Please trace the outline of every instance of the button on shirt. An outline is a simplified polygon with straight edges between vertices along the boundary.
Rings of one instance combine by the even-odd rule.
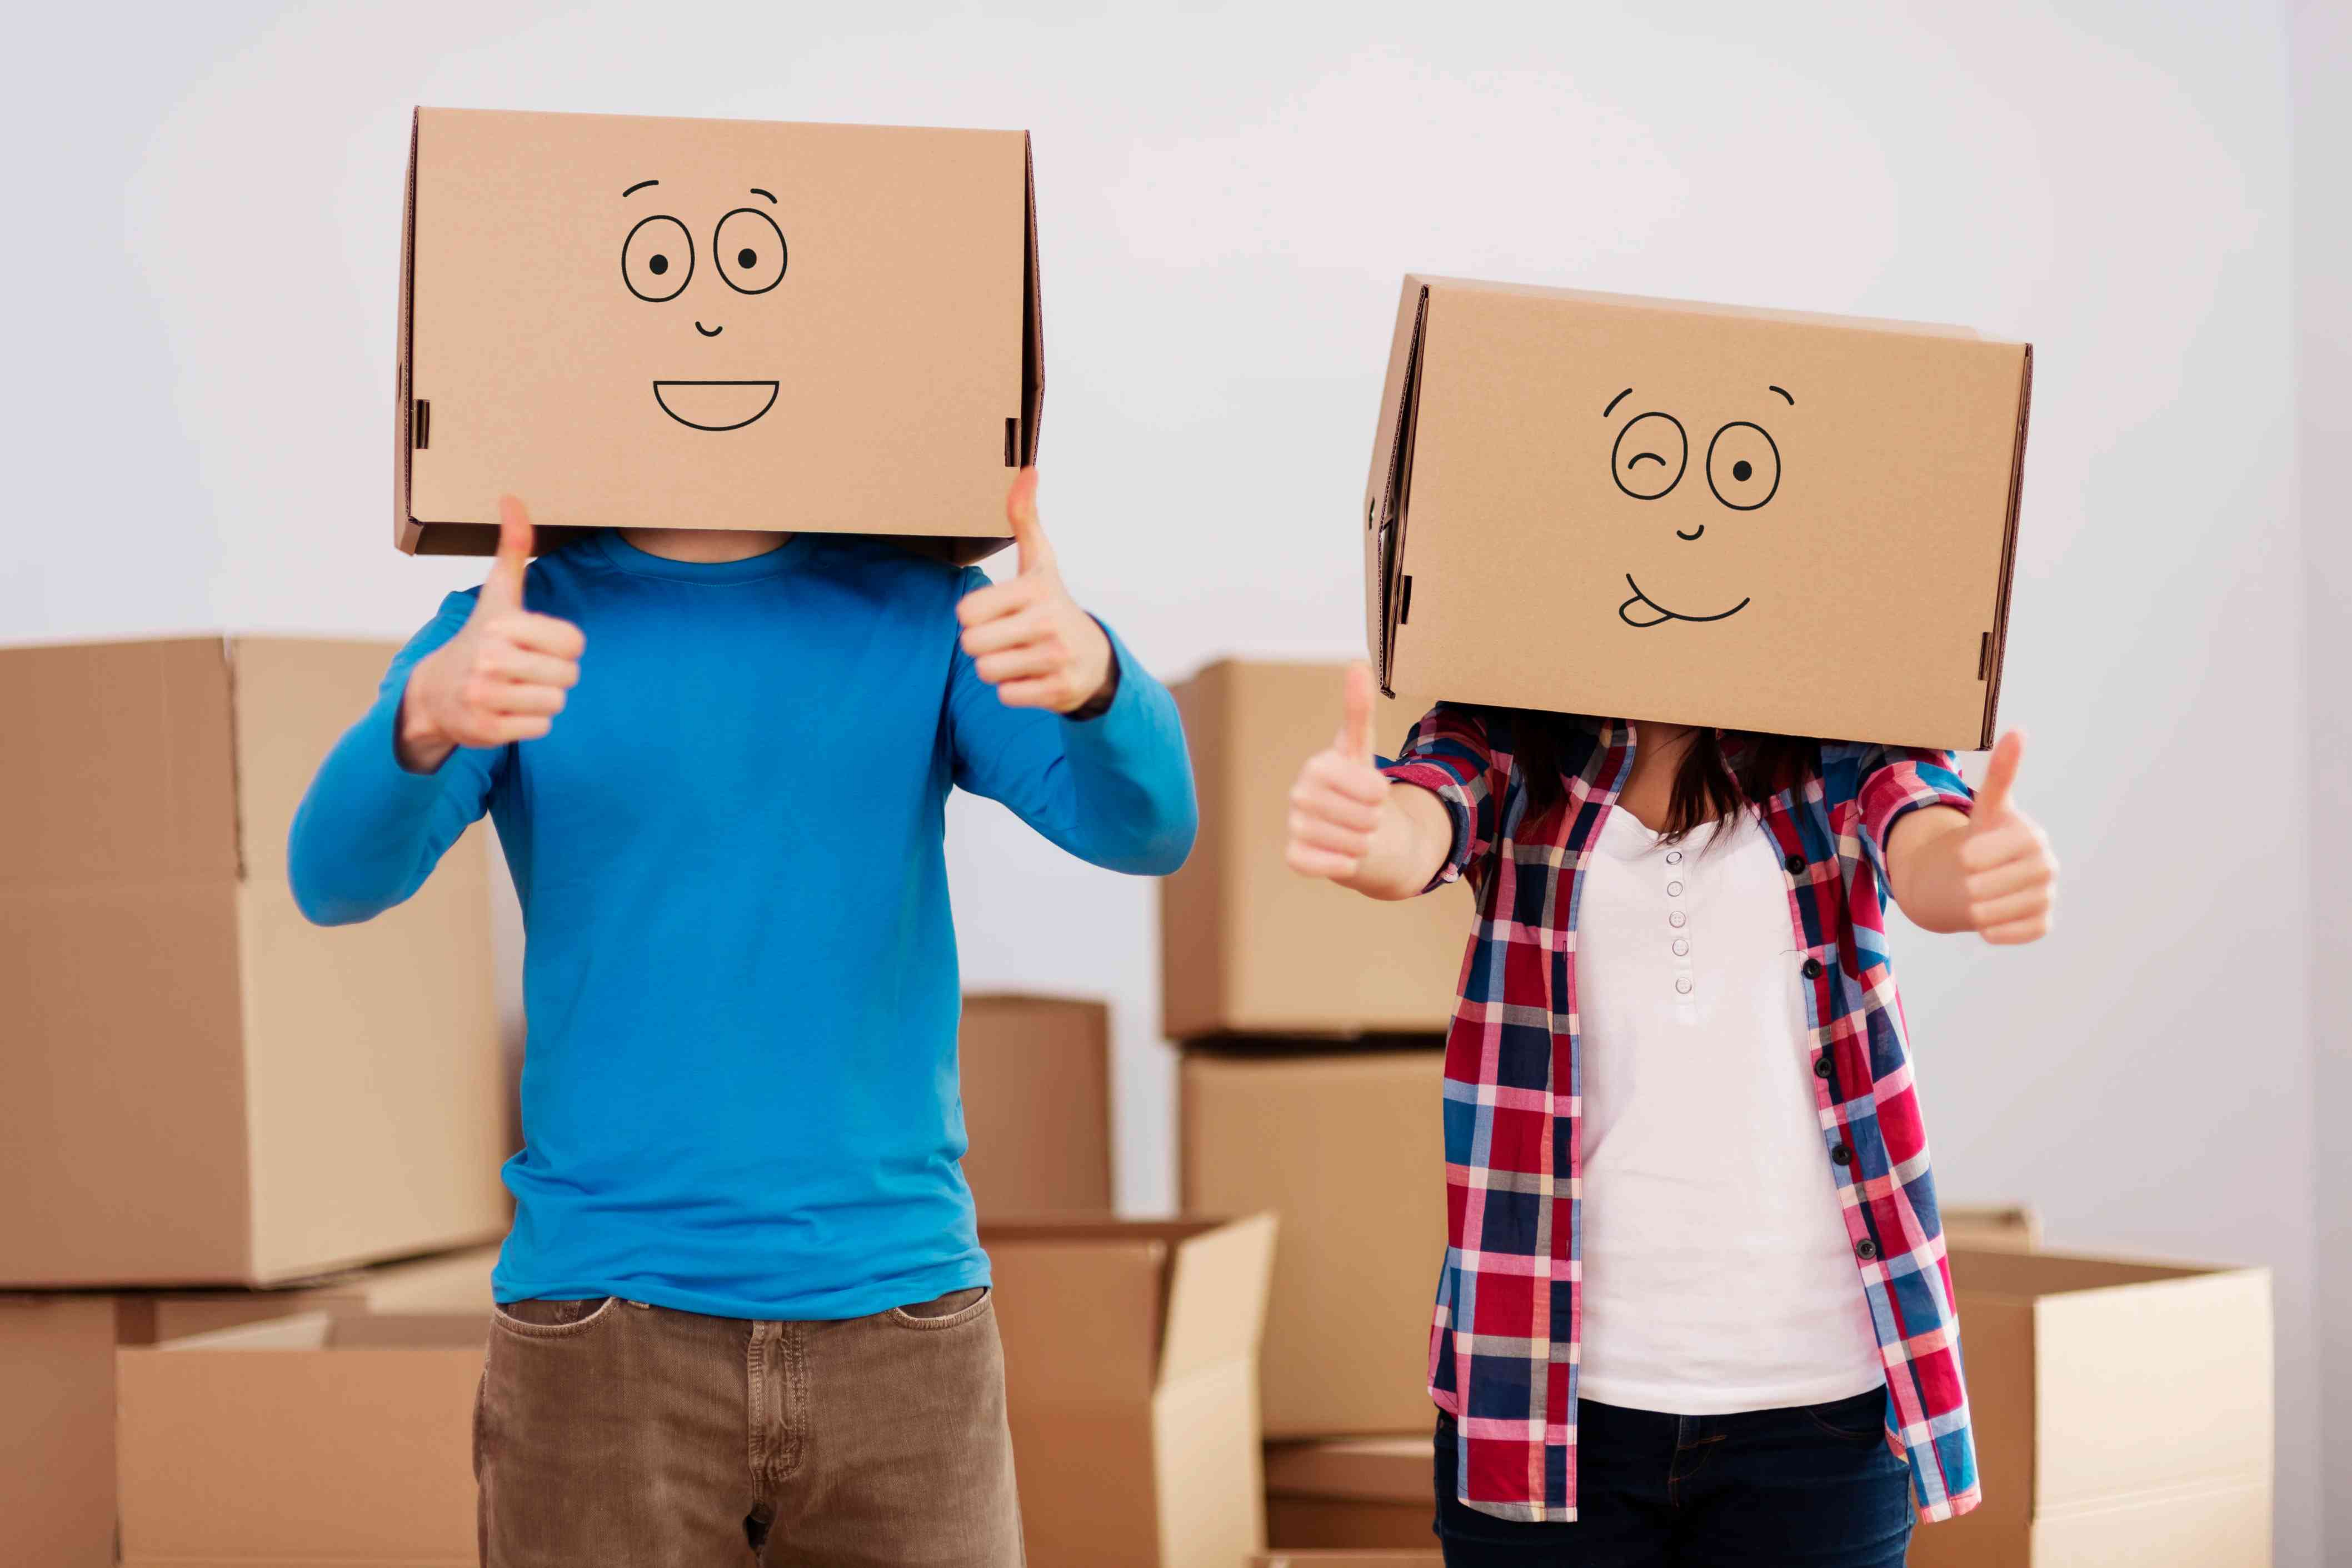
[[[1822,1163],[1807,1014],[1793,952],[1783,859],[1750,813],[1668,847],[1622,805],[1608,815],[1586,866],[1577,926],[1583,1095],[1581,1396],[1624,1407],[1683,1415],[1717,1415],[1835,1401],[1877,1386],[1885,1377],[1865,1299],[1857,1283],[1834,1175]]]
[[[1467,876],[1479,907],[1445,1054],[1444,1110],[1449,1238],[1433,1321],[1430,1394],[1458,1423],[1456,1497],[1495,1517],[1559,1522],[1576,1518],[1576,1409],[1583,1247],[1582,1029],[1580,1019],[1579,901],[1598,838],[1633,763],[1633,730],[1622,719],[1559,718],[1561,800],[1538,808],[1517,760],[1509,712],[1439,704],[1420,721],[1387,775],[1433,791],[1452,817],[1454,844],[1433,886]],[[1908,1460],[1918,1514],[1932,1521],[1969,1510],[1980,1496],[1948,1268],[1899,1002],[1884,939],[1885,842],[1905,814],[1926,805],[1970,806],[1949,753],[1824,742],[1816,775],[1759,806],[1760,829],[1784,860],[1790,956],[1800,953],[1809,1050],[1832,1061],[1831,1075],[1811,1078],[1825,1170],[1833,1173],[1858,1294],[1868,1303],[1889,1390],[1888,1443]],[[1666,922],[1701,952],[1706,937],[1678,908]],[[1839,1165],[1827,1152],[1842,1145],[1853,1158]]]

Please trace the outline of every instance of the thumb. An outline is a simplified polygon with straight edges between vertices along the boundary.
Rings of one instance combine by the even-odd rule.
[[[1372,679],[1367,664],[1360,661],[1349,667],[1344,680],[1342,724],[1334,744],[1349,759],[1370,764],[1373,754],[1371,734],[1373,705]]]
[[[2011,809],[2011,799],[2024,749],[2024,734],[2013,729],[2001,736],[1992,753],[1984,782],[1976,794],[1975,818],[1987,822],[2008,814]]]
[[[481,609],[517,611],[522,609],[525,575],[533,551],[534,530],[521,501],[512,496],[501,497],[499,542],[495,561],[480,590],[478,604]]]
[[[1043,529],[1036,506],[1037,469],[1032,466],[1021,469],[1008,495],[1006,510],[1017,552],[1019,574],[1027,576],[1053,570],[1055,556]]]

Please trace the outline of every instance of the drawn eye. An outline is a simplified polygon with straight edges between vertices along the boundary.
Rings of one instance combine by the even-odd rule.
[[[1776,444],[1761,426],[1743,421],[1726,425],[1713,437],[1707,454],[1706,471],[1711,489],[1725,506],[1740,510],[1754,510],[1767,504],[1776,493],[1780,476],[1780,464]]]
[[[694,268],[694,246],[688,229],[677,219],[664,214],[645,217],[630,230],[624,246],[623,267],[625,281],[634,295],[649,302],[661,302],[675,298],[685,289]]]
[[[1622,429],[1612,450],[1612,477],[1622,491],[1637,499],[1653,500],[1664,496],[1677,485],[1687,463],[1687,440],[1682,426],[1674,416],[1658,411],[1637,416]]]
[[[762,211],[747,207],[731,210],[720,219],[714,235],[714,249],[722,279],[738,291],[748,294],[763,293],[774,288],[783,278],[788,261],[786,243],[779,226]]]

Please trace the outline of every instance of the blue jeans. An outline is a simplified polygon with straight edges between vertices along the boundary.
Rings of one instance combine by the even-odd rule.
[[[1907,1464],[1889,1450],[1885,1436],[1886,1395],[1883,1390],[1826,1404],[1712,1416],[1677,1416],[1581,1401],[1579,1406],[1578,1519],[1565,1524],[1502,1520],[1467,1508],[1456,1499],[1456,1429],[1453,1417],[1440,1415],[1434,1442],[1437,1532],[1447,1568],[1902,1568],[1913,1524]]]

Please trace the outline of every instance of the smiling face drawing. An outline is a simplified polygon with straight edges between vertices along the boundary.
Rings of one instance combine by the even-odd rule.
[[[763,199],[768,206],[740,205],[727,212],[717,221],[710,237],[709,268],[732,294],[717,294],[707,286],[699,292],[692,328],[699,340],[718,339],[727,329],[722,318],[730,305],[771,292],[784,279],[789,253],[782,231],[772,213],[777,199],[765,190],[751,187],[747,194]],[[622,278],[631,294],[648,304],[662,305],[680,300],[695,279],[699,258],[693,231],[677,216],[656,212],[635,217],[622,242]],[[655,379],[651,386],[656,405],[671,418],[694,429],[717,432],[741,429],[758,421],[775,404],[780,384],[775,380],[680,379]],[[622,192],[624,202],[660,184],[659,180],[647,178]]]
[[[1708,440],[1700,463],[1711,500],[1682,484],[1692,459],[1691,442],[1683,422],[1672,414],[1656,410],[1619,415],[1634,389],[1629,386],[1611,399],[1602,416],[1616,430],[1610,450],[1611,473],[1618,491],[1636,501],[1670,503],[1637,520],[1647,529],[1661,522],[1681,544],[1703,545],[1709,525],[1740,527],[1741,515],[1759,511],[1777,495],[1781,477],[1780,451],[1769,432],[1753,420],[1735,419],[1718,427]],[[1630,595],[1617,607],[1620,617],[1629,626],[1643,629],[1673,622],[1706,623],[1727,620],[1748,605],[1751,596],[1689,604],[1675,593],[1671,561],[1652,573],[1652,589],[1645,589],[1630,570],[1625,575]],[[1764,389],[1794,407],[1794,396],[1776,384]]]

